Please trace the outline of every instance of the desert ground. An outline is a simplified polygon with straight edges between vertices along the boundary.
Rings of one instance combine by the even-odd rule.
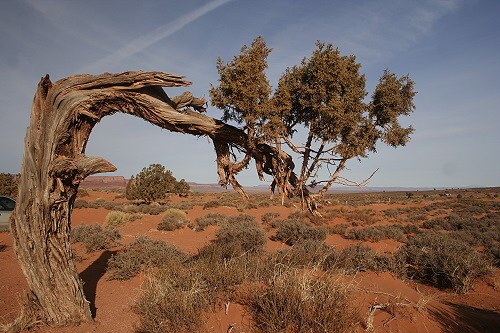
[[[225,284],[219,281],[216,288],[200,287],[195,298],[191,292],[184,302],[206,304],[194,309],[183,308],[177,332],[323,332],[318,329],[301,329],[299,324],[271,331],[269,321],[279,321],[284,305],[275,300],[275,318],[260,316],[257,294],[268,296],[282,273],[291,280],[312,281],[310,299],[325,280],[339,290],[340,307],[349,308],[349,313],[340,312],[337,318],[351,322],[344,332],[497,332],[500,325],[500,272],[498,268],[500,217],[500,188],[417,192],[335,193],[327,195],[328,202],[320,210],[322,218],[299,212],[300,202],[285,200],[284,204],[264,193],[251,194],[249,203],[239,199],[234,192],[212,193],[196,192],[182,198],[174,195],[157,204],[146,205],[126,200],[120,190],[83,190],[79,193],[71,219],[72,230],[97,224],[105,230],[117,230],[122,237],[90,248],[84,241],[73,242],[74,258],[96,321],[75,327],[34,327],[30,332],[138,332],[161,331],[162,323],[149,323],[153,315],[144,311],[144,304],[155,301],[147,297],[161,277],[178,272],[190,272],[192,263],[202,259],[207,247],[217,243],[225,224],[202,219],[208,214],[221,219],[247,214],[253,217],[264,235],[263,250],[250,255],[244,251],[237,257],[225,257],[222,263],[246,271],[243,275],[230,270],[233,279]],[[426,233],[435,233],[460,241],[444,262],[465,258],[468,254],[460,251],[462,244],[480,257],[470,270],[451,280],[444,279],[445,273],[434,270],[437,277],[423,273],[423,265],[395,260],[409,251],[410,239]],[[20,313],[19,299],[28,287],[14,254],[10,232],[0,232],[0,323],[12,322]],[[121,272],[116,264],[119,253],[140,248],[136,240],[141,236],[176,246],[183,259],[182,263],[175,258],[160,264],[140,262],[138,269],[130,274]],[[182,219],[159,229],[159,224],[166,214],[180,215],[183,211]],[[112,225],[108,216],[113,210],[126,214],[126,218]],[[300,224],[298,234],[284,233],[285,223]],[[173,299],[187,295],[174,288],[163,299]],[[209,275],[220,267],[215,264],[202,271],[202,275]],[[336,309],[322,309],[311,303],[319,315]],[[160,313],[178,310],[152,305]],[[273,269],[254,268],[272,262]],[[255,271],[273,272],[270,277],[264,273],[255,278]],[[455,274],[464,264],[449,274]],[[162,328],[166,332],[177,330]]]

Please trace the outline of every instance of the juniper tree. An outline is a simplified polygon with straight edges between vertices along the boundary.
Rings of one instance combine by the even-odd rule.
[[[166,170],[164,166],[160,164],[152,164],[144,168],[136,176],[132,176],[127,184],[126,191],[126,197],[130,200],[136,199],[143,200],[149,204],[149,203],[163,199],[170,193],[180,193],[179,191],[186,191],[186,187],[187,183],[179,184],[170,170]],[[187,191],[190,190],[188,186]]]
[[[402,115],[408,115],[413,111],[414,83],[407,75],[399,78],[388,70],[384,72],[370,100],[366,102],[365,76],[359,72],[361,66],[353,55],[343,57],[333,45],[319,42],[311,57],[303,59],[300,65],[287,68],[279,80],[277,88],[272,94],[265,72],[270,51],[262,38],[258,36],[250,47],[244,46],[239,54],[226,64],[218,59],[219,85],[210,90],[213,105],[223,110],[225,118],[244,125],[254,142],[268,142],[281,151],[283,143],[301,157],[301,164],[294,182],[294,189],[286,194],[303,196],[309,186],[321,185],[320,198],[334,184],[361,185],[339,175],[349,159],[366,157],[371,152],[375,152],[377,142],[381,141],[394,147],[402,146],[407,143],[413,130],[412,126],[405,128],[401,126],[398,119]],[[298,144],[293,136],[298,132],[306,130],[305,142]],[[321,179],[319,171],[322,167],[327,170],[326,179]],[[273,188],[276,183],[276,177],[273,181]]]

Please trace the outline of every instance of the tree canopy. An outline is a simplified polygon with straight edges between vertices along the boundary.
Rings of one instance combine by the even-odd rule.
[[[170,170],[166,170],[164,166],[160,164],[152,164],[147,167],[143,168],[141,172],[131,178],[127,184],[126,191],[126,195],[127,199],[132,200],[136,199],[143,200],[147,203],[149,203],[166,198],[168,193],[174,193],[183,194],[189,192],[190,187],[184,179],[177,181]]]
[[[250,47],[244,46],[239,54],[226,64],[219,57],[217,67],[220,76],[218,86],[212,86],[210,93],[212,104],[223,111],[223,119],[243,124],[250,140],[257,144],[265,141],[281,151],[284,144],[302,159],[294,189],[289,195],[301,195],[308,186],[321,185],[320,198],[334,182],[346,185],[358,185],[363,184],[341,177],[340,173],[349,159],[367,157],[368,153],[376,151],[376,144],[380,141],[393,147],[404,146],[409,140],[414,128],[401,126],[398,116],[409,115],[414,109],[413,98],[415,94],[414,83],[408,75],[399,77],[386,69],[368,102],[364,75],[360,73],[361,66],[354,55],[344,56],[331,44],[317,42],[316,49],[310,57],[302,60],[301,64],[286,69],[273,92],[265,73],[269,49],[262,37],[257,37]],[[294,137],[298,131],[306,133],[305,142],[297,143]],[[318,170],[323,167],[327,169],[327,178],[322,180]],[[247,163],[246,156],[240,163]]]

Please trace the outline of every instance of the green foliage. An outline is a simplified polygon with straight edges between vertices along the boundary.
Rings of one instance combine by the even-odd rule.
[[[18,184],[20,175],[19,174],[1,173],[0,174],[0,195],[15,198],[17,195]]]
[[[118,211],[112,211],[106,216],[104,226],[107,229],[112,229],[117,228],[131,221],[131,217],[130,214],[124,212]]]
[[[189,192],[189,186],[183,179],[178,182],[170,170],[166,170],[165,167],[160,164],[151,164],[148,168],[143,168],[141,172],[134,177],[133,175],[127,184],[126,191],[126,198],[129,200],[134,200],[136,199],[143,200],[147,203],[154,202],[166,198],[169,193],[176,193],[183,194]]]
[[[280,149],[281,142],[285,142],[295,153],[300,154],[303,161],[298,181],[297,188],[303,188],[308,180],[313,185],[319,184],[318,171],[324,164],[334,165],[319,194],[325,192],[338,178],[348,159],[366,157],[369,152],[375,152],[376,144],[379,140],[394,147],[406,145],[413,130],[412,126],[405,128],[400,125],[398,118],[403,115],[409,115],[414,109],[413,99],[415,95],[413,82],[407,75],[399,78],[387,70],[383,73],[369,103],[365,102],[365,98],[368,94],[365,87],[365,77],[359,71],[361,66],[353,55],[343,56],[332,44],[317,43],[317,48],[309,58],[304,58],[301,64],[287,69],[279,80],[277,88],[273,95],[265,73],[267,66],[267,57],[271,51],[266,45],[262,37],[257,37],[250,47],[244,46],[239,54],[226,64],[219,58],[217,62],[217,67],[220,77],[218,86],[211,89],[210,93],[213,105],[224,111],[224,120],[233,120],[240,124],[244,124],[250,141],[250,145],[265,141]],[[305,144],[295,145],[291,139],[296,131],[306,128],[307,139]]]
[[[167,231],[171,231],[182,228],[187,224],[188,220],[185,213],[183,211],[173,208],[169,208],[164,214],[157,227],[158,230]]]
[[[220,76],[218,87],[212,87],[210,91],[211,99],[213,105],[224,111],[223,118],[224,121],[233,120],[239,123],[245,122],[250,130],[255,130],[257,124],[267,119],[269,110],[269,97],[271,93],[271,88],[264,72],[267,67],[267,57],[271,50],[267,47],[265,42],[262,37],[258,37],[253,42],[251,47],[243,46],[239,55],[235,56],[232,62],[224,64],[220,57],[217,61],[217,68]]]

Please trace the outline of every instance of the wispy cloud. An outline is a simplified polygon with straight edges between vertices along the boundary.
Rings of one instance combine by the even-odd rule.
[[[147,48],[163,39],[164,39],[180,30],[187,25],[201,17],[211,12],[221,6],[231,1],[232,0],[213,0],[201,7],[180,17],[172,22],[170,22],[155,29],[133,40],[124,46],[107,56],[98,61],[83,68],[79,71],[86,72],[104,70],[111,64],[116,63],[146,49]]]

